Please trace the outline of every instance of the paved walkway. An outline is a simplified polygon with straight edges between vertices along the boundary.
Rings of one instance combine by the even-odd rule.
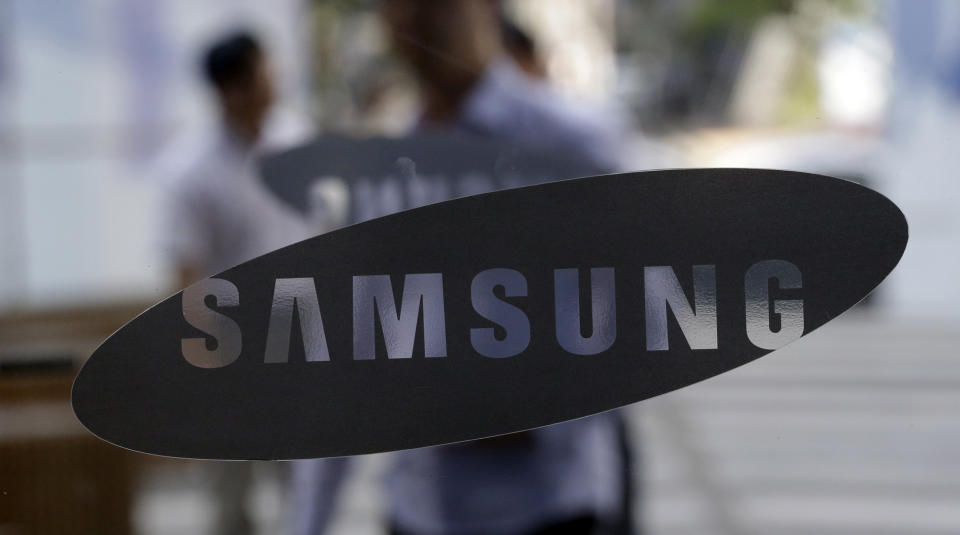
[[[634,406],[628,410],[643,449],[645,494],[638,506],[648,535],[935,535],[960,533],[960,326],[925,327],[850,314],[776,353],[716,378]],[[348,486],[332,535],[380,535],[381,504],[376,482],[385,462],[383,455],[362,457],[359,471]],[[205,516],[203,493],[173,486],[146,496],[139,509],[138,524],[149,534],[200,532],[183,527]],[[274,531],[281,503],[277,486],[261,485],[253,502],[266,534]]]
[[[635,406],[646,452],[647,501],[644,507],[649,534],[669,535],[721,535],[760,534],[808,535],[960,534],[960,327],[931,329],[853,316],[840,319],[781,351],[719,377]]]

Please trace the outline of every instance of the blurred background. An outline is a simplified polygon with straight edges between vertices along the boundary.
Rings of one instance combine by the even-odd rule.
[[[626,409],[642,458],[636,469],[642,489],[635,497],[636,522],[652,534],[960,534],[960,245],[960,3],[947,0],[505,0],[506,14],[535,44],[538,73],[573,102],[609,107],[628,126],[624,168],[634,170],[674,167],[745,166],[809,171],[850,178],[880,191],[898,203],[910,222],[911,240],[898,269],[870,298],[835,322],[776,354],[717,378]],[[266,125],[268,138],[290,145],[314,133],[402,136],[419,120],[417,88],[408,69],[392,53],[375,2],[342,0],[0,0],[0,463],[0,533],[212,533],[215,524],[209,462],[160,459],[124,451],[99,442],[81,429],[67,403],[72,376],[97,343],[144,308],[179,289],[177,268],[158,242],[162,187],[171,157],[219,120],[197,64],[209,40],[237,26],[251,28],[261,38],[275,77],[277,100]],[[344,492],[330,530],[335,533],[382,533],[383,505],[378,484],[384,457],[367,456]],[[283,533],[288,501],[283,481],[268,474],[257,478],[245,502],[257,533]]]

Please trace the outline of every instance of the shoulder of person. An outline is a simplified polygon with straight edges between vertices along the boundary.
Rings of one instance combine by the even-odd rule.
[[[579,133],[589,133],[598,134],[615,131],[619,128],[617,116],[611,108],[585,99],[578,99],[562,93],[545,81],[534,79],[524,74],[516,67],[511,65],[503,67],[505,82],[514,87],[508,93],[517,105],[535,115],[544,122],[551,123],[558,129]]]
[[[151,167],[150,174],[160,188],[168,195],[176,197],[200,195],[214,187],[219,173],[219,160],[223,157],[219,153],[218,137],[209,132],[190,132],[177,138],[166,147]]]
[[[202,165],[216,149],[218,138],[216,130],[211,126],[189,126],[182,129],[174,134],[166,141],[162,145],[149,163],[147,171],[150,179],[161,186],[172,186],[184,180],[198,167]]]
[[[587,102],[564,95],[545,82],[530,78],[508,61],[502,61],[492,67],[472,104],[473,119],[485,126],[487,130],[511,139],[525,139],[537,145],[560,146],[580,154],[603,168],[612,169],[618,167],[622,134],[625,130],[620,114],[597,103]]]

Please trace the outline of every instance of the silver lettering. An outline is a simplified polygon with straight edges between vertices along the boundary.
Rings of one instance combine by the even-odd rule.
[[[306,361],[330,361],[329,354],[315,284],[313,278],[276,278],[267,337],[264,363],[288,363],[294,306],[297,308]]]
[[[202,368],[217,368],[229,365],[239,358],[242,347],[241,329],[234,320],[207,307],[205,300],[207,296],[214,296],[216,307],[239,306],[239,291],[233,283],[223,279],[210,278],[195,283],[184,290],[181,297],[183,317],[189,324],[212,337],[216,343],[216,349],[207,349],[207,337],[181,339],[181,350],[184,357],[190,364]]]
[[[409,274],[405,276],[401,307],[398,314],[389,275],[353,276],[353,343],[355,360],[369,360],[375,358],[375,324],[374,309],[378,310],[388,358],[412,358],[417,326],[422,302],[425,357],[446,357],[446,336],[442,278],[440,273],[423,274]]]
[[[801,337],[804,330],[804,312],[802,300],[772,300],[773,310],[770,310],[769,283],[771,279],[776,279],[781,289],[802,289],[802,276],[800,270],[792,263],[781,260],[766,260],[755,264],[749,268],[745,276],[746,332],[750,341],[757,347],[772,350],[777,349]],[[780,314],[780,329],[774,333],[771,328],[771,314]]]
[[[693,267],[694,293],[694,308],[693,311],[672,268],[668,266],[653,266],[644,268],[646,345],[648,351],[660,351],[669,349],[667,317],[667,308],[668,304],[678,322],[679,326],[691,349],[717,349],[717,315],[715,265],[699,265]]]
[[[530,323],[525,313],[513,305],[497,298],[493,293],[494,287],[503,286],[505,297],[523,297],[527,295],[527,282],[524,276],[516,270],[501,268],[496,268],[483,271],[475,276],[471,285],[471,300],[475,311],[483,317],[503,327],[506,332],[504,339],[497,340],[493,328],[475,328],[470,330],[471,345],[482,356],[493,358],[504,358],[516,355],[524,351],[530,342]]]
[[[614,267],[590,269],[591,291],[591,308],[592,334],[587,338],[581,337],[581,327],[579,285],[579,271],[575,269],[558,269],[554,271],[555,285],[555,306],[556,334],[559,344],[568,352],[581,355],[597,354],[610,348],[616,338],[616,317],[615,278]]]

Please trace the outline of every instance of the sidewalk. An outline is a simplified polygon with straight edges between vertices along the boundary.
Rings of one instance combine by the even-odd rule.
[[[644,498],[635,503],[647,535],[943,535],[960,533],[960,327],[907,325],[850,313],[780,351],[728,373],[627,409],[643,455]],[[210,501],[203,491],[203,473],[185,479],[181,473],[141,499],[136,522],[145,534],[183,533],[182,528],[209,525]],[[331,530],[332,535],[382,535],[382,501],[377,481],[389,459],[384,454],[359,458]],[[264,533],[274,533],[283,508],[279,486],[261,483],[250,505]]]
[[[648,533],[666,535],[725,535],[758,534],[817,535],[960,534],[960,329],[906,327],[849,314],[777,353],[716,378],[635,406],[646,454],[646,521]]]

